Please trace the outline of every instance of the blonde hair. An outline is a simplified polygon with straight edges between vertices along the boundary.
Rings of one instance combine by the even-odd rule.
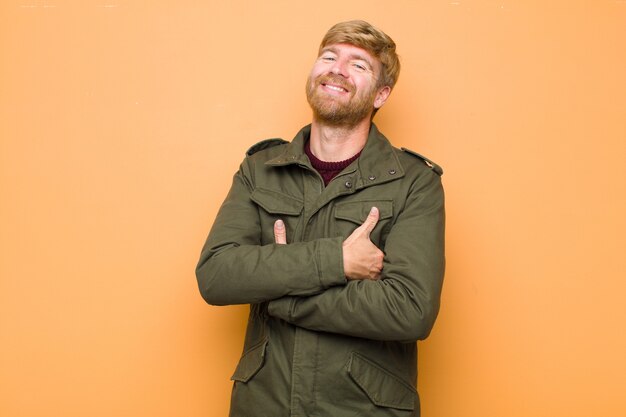
[[[378,87],[387,86],[393,88],[398,78],[400,70],[400,65],[399,58],[396,52],[396,46],[394,41],[386,34],[367,22],[360,20],[352,20],[354,21],[341,22],[336,24],[328,30],[321,42],[319,50],[320,55],[325,47],[332,44],[345,43],[359,47],[369,52],[379,59],[382,64],[381,76],[378,81]]]

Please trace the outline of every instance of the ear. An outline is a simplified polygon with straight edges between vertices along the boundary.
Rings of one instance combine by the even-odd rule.
[[[374,103],[374,109],[378,109],[383,106],[389,96],[391,92],[391,87],[387,86],[384,86],[378,90]]]

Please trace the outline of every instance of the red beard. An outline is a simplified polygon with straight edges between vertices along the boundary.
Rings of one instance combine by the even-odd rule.
[[[359,93],[355,91],[355,87],[346,82],[343,78],[331,73],[319,76],[313,81],[309,75],[306,87],[307,99],[314,113],[315,119],[331,125],[340,126],[355,126],[364,119],[370,116],[376,95],[376,90],[375,85],[371,91]],[[324,84],[330,84],[344,88],[348,94],[347,101],[340,100],[340,97],[335,97],[322,91],[321,86]]]

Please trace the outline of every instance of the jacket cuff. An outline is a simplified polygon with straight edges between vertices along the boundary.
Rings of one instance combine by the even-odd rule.
[[[290,322],[291,310],[291,306],[294,300],[294,297],[288,296],[273,300],[268,303],[268,315]]]
[[[337,285],[345,285],[347,281],[345,276],[343,264],[343,237],[332,238],[320,239],[316,249],[316,262],[318,266],[318,275],[321,287],[325,289]]]

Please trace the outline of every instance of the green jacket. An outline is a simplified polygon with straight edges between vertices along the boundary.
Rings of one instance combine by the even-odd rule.
[[[438,313],[444,269],[444,198],[438,166],[411,151],[395,149],[373,124],[367,142],[359,158],[324,187],[321,177],[311,166],[302,146],[310,135],[310,126],[303,128],[290,143],[276,139],[261,142],[250,149],[234,178],[233,185],[216,218],[200,257],[196,272],[200,293],[212,305],[251,304],[243,354],[232,377],[234,381],[230,415],[238,417],[329,416],[419,416],[419,398],[416,391],[417,369],[417,340],[427,337]],[[347,280],[343,272],[342,241],[365,220],[372,205],[378,207],[381,218],[369,237],[385,254],[381,280]],[[281,218],[286,225],[288,245],[274,245],[273,222]]]

